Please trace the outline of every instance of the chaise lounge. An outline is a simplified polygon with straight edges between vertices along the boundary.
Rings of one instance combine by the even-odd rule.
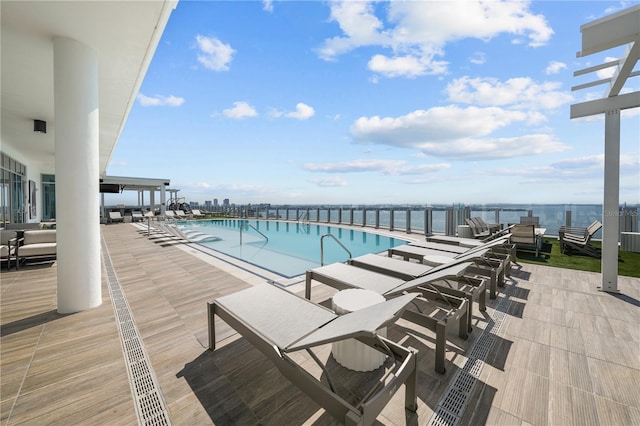
[[[497,286],[504,286],[504,276],[510,274],[511,254],[503,253],[493,252],[493,250],[504,249],[510,253],[510,249],[505,238],[501,238],[477,247],[468,249],[461,253],[457,253],[449,251],[438,250],[407,244],[388,249],[388,257],[399,256],[405,260],[414,259],[421,263],[433,266],[444,265],[453,262],[470,262],[474,263],[466,270],[466,274],[476,274],[483,277],[488,277],[490,280],[489,284],[490,298],[494,300],[497,296]]]
[[[559,236],[561,252],[566,254],[570,254],[574,252],[597,258],[601,258],[601,252],[590,243],[595,233],[602,228],[602,223],[596,219],[586,228],[573,228],[561,227],[559,231]]]
[[[419,306],[414,303],[412,309],[408,309],[403,312],[402,318],[428,329],[436,333],[436,345],[435,370],[440,374],[445,374],[445,350],[447,329],[458,323],[457,331],[460,338],[466,339],[469,321],[470,306],[465,294],[460,290],[456,296],[453,291],[443,291],[431,284],[437,281],[456,278],[464,273],[469,264],[461,263],[434,269],[416,279],[406,280],[387,275],[344,263],[335,263],[306,271],[305,294],[306,299],[311,299],[312,280],[319,282],[339,290],[352,289],[362,289],[371,291],[381,295],[387,299],[391,299],[408,292],[418,293],[421,297],[417,300],[422,302]]]
[[[416,294],[408,294],[344,315],[339,315],[328,309],[271,284],[262,284],[208,302],[209,348],[212,352],[216,348],[215,319],[216,315],[234,329],[272,361],[281,373],[340,422],[349,425],[369,425],[375,422],[376,418],[401,386],[405,383],[405,408],[413,412],[417,411],[416,376],[416,351],[402,346],[377,334],[377,330],[395,322],[408,304],[416,298]],[[377,381],[377,385],[361,400],[354,404],[348,402],[345,395],[339,395],[326,367],[315,354],[312,349],[325,344],[343,341],[349,338],[354,338],[388,356],[393,363],[392,368]],[[297,352],[305,350],[319,366],[328,385],[312,374],[300,364],[301,354]]]

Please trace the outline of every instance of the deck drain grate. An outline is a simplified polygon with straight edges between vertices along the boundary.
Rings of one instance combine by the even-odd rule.
[[[460,422],[469,399],[491,349],[505,320],[511,304],[510,295],[516,290],[514,286],[506,287],[505,296],[500,299],[488,321],[487,327],[473,345],[469,352],[468,358],[462,368],[457,371],[449,386],[440,400],[428,423],[429,426],[457,426]]]
[[[106,272],[107,282],[121,341],[131,388],[134,399],[139,424],[147,426],[170,426],[170,419],[158,383],[144,348],[139,332],[131,315],[130,308],[124,295],[116,274],[104,239],[101,241],[104,265]]]

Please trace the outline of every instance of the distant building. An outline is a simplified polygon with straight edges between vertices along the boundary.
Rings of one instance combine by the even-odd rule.
[[[223,207],[228,207],[230,206],[230,202],[228,198],[226,199],[224,199],[223,202]]]
[[[204,205],[206,210],[211,210],[212,208],[212,201],[208,200],[209,201],[205,200]]]
[[[219,205],[218,199],[216,197],[213,201],[213,205],[214,207],[218,207]]]

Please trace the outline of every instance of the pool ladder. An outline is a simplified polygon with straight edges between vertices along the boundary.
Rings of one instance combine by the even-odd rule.
[[[309,233],[309,226],[310,228],[309,220],[308,216],[306,212],[302,212],[304,213],[298,217],[297,220],[298,226],[297,230],[299,233],[302,228],[302,232],[307,233]]]
[[[320,240],[321,262],[321,266],[324,266],[324,241],[325,237],[330,237],[338,243],[348,254],[350,259],[352,258],[352,254],[351,253],[346,246],[343,245],[333,234],[329,233],[322,236]]]
[[[263,237],[265,238],[265,242],[268,242],[268,237],[252,225],[247,223],[247,224],[244,225],[248,228],[252,228],[253,229],[259,234]],[[243,226],[241,226],[239,227],[240,231],[240,245],[244,244],[243,243],[243,238],[242,240],[243,232]]]

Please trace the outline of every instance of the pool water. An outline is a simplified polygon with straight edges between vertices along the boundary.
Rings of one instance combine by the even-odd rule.
[[[215,236],[220,240],[200,243],[201,245],[289,278],[302,274],[309,269],[321,266],[321,238],[324,250],[323,263],[327,264],[349,260],[348,252],[335,241],[334,237],[350,251],[352,257],[385,251],[389,248],[407,243],[406,240],[339,227],[316,224],[307,224],[291,222],[225,219],[218,220],[181,222],[178,226],[185,231],[192,231]],[[333,237],[322,237],[330,233]]]

